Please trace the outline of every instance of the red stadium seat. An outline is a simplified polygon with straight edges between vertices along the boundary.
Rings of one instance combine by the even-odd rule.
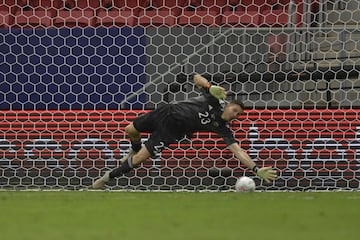
[[[109,0],[101,0],[101,6],[97,12],[97,14],[95,26],[102,26],[106,27],[117,26],[133,26],[137,25],[137,20],[136,16],[138,15],[139,7],[137,1],[129,0],[119,0],[115,1]]]
[[[268,57],[269,58],[269,62],[277,61],[278,62],[284,62],[286,59],[286,51],[285,47],[288,40],[288,35],[284,34],[285,33],[281,33],[279,34],[270,34],[267,36],[266,37],[266,41],[269,47],[269,53],[270,53]]]
[[[190,25],[195,26],[199,25],[210,26],[216,26],[220,25],[221,21],[221,9],[225,2],[224,0],[184,0],[181,2],[182,12],[178,20],[178,25]]]
[[[139,24],[143,26],[164,26],[162,25],[168,26],[172,26],[177,24],[177,17],[180,15],[181,11],[177,0],[147,0],[145,1],[140,1],[140,6],[141,6],[138,17],[139,19]]]
[[[272,27],[284,27],[290,24],[295,24],[299,27],[301,25],[302,9],[302,0],[296,0],[292,1],[288,0],[267,0],[272,7],[271,9],[268,9],[263,12],[264,16],[264,21],[261,26]],[[285,48],[288,41],[288,35],[283,33],[279,33],[275,34],[270,34],[266,37],[266,41],[269,47],[269,62],[276,62],[280,63],[286,61],[286,50]],[[270,70],[272,67],[270,64]],[[290,5],[293,4],[293,6]]]
[[[318,25],[321,21],[320,19],[319,19],[322,13],[321,13],[322,11],[321,10],[323,3],[320,2],[320,0],[315,0],[311,2],[310,7],[310,18],[311,26],[314,27]]]
[[[68,0],[63,1],[59,0],[54,0],[57,4],[58,10],[57,14],[54,20],[54,26],[59,27],[85,27],[94,25],[96,20],[95,16],[96,11],[100,6],[99,0]]]
[[[14,17],[19,8],[18,7],[16,3],[16,0],[2,0],[0,4],[0,28],[9,28],[14,22]]]
[[[263,26],[270,26],[277,27],[286,26],[290,23],[296,24],[297,25],[301,23],[302,7],[302,1],[300,0],[291,1],[289,0],[267,0],[268,4],[272,7],[270,9],[266,9],[263,13],[264,17]],[[292,3],[293,4],[291,9],[290,7]]]
[[[223,9],[221,24],[224,26],[235,27],[254,27],[259,25],[262,21],[262,12],[265,11],[268,6],[265,3],[266,0],[241,0],[243,1],[235,0],[229,0]]]
[[[23,27],[27,28],[40,27],[48,27],[52,26],[52,20],[56,13],[56,10],[52,4],[52,0],[29,0],[27,1],[18,1],[19,9],[16,13],[14,23],[14,27]]]

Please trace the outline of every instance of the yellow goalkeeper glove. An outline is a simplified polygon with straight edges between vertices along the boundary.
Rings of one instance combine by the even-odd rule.
[[[209,91],[211,95],[218,99],[224,99],[226,98],[227,94],[226,90],[222,87],[218,86],[210,86]]]
[[[271,168],[273,167],[264,167],[257,169],[256,174],[256,175],[263,179],[268,183],[276,179],[277,175],[276,171]]]

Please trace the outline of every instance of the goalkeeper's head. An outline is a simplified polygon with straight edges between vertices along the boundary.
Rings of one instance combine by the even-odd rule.
[[[221,118],[226,121],[230,121],[238,118],[244,111],[245,107],[243,103],[240,100],[236,99],[228,103],[227,104],[224,109],[223,114],[222,112]]]

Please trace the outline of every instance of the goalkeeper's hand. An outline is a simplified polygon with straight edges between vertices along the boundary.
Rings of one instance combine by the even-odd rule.
[[[219,99],[225,99],[227,95],[227,94],[226,90],[222,87],[218,86],[211,86],[209,89],[210,94],[216,98]]]
[[[273,167],[261,167],[263,168],[259,168],[256,173],[257,175],[258,176],[263,179],[268,183],[276,179],[277,175],[276,171],[271,168]]]

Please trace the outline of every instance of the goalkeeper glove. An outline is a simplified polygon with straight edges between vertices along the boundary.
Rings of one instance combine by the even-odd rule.
[[[273,167],[261,167],[263,168],[254,167],[254,171],[256,172],[256,175],[263,179],[268,183],[276,179],[277,175],[276,171],[271,168]]]
[[[210,86],[209,91],[211,95],[218,99],[225,99],[227,94],[224,88],[219,86]]]

